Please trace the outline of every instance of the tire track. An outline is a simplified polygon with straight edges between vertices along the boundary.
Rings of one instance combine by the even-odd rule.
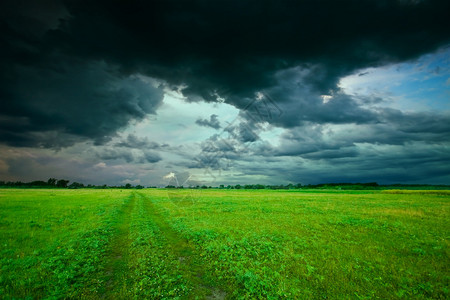
[[[211,283],[205,281],[206,268],[197,251],[194,244],[184,238],[171,227],[159,210],[145,194],[138,193],[143,199],[144,208],[148,217],[152,220],[159,229],[162,239],[164,240],[165,248],[171,255],[170,256],[178,259],[181,273],[181,275],[193,286],[189,298],[194,299],[225,299],[226,293],[218,287],[212,286]]]
[[[107,299],[127,298],[128,291],[128,287],[130,280],[128,263],[129,259],[129,251],[131,243],[132,242],[129,236],[131,219],[131,213],[136,201],[136,194],[133,192],[129,198],[125,202],[121,210],[116,217],[117,221],[114,227],[116,232],[109,245],[109,251],[105,258],[105,267],[103,271],[104,276],[102,279],[103,285],[101,289],[99,290],[100,298]]]

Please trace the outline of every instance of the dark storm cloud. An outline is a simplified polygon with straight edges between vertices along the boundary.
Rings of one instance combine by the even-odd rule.
[[[203,99],[213,102],[223,96],[230,103],[242,109],[258,90],[271,90],[284,81],[276,76],[280,71],[295,67],[303,74],[297,84],[306,91],[276,124],[291,127],[301,125],[302,121],[341,123],[351,122],[358,123],[373,122],[377,117],[340,94],[337,85],[340,78],[363,68],[412,59],[450,43],[449,20],[450,2],[434,0],[416,2],[406,1],[351,0],[293,1],[78,1],[2,1],[0,29],[1,76],[0,97],[2,104],[1,120],[14,118],[17,122],[0,122],[0,140],[8,144],[24,146],[62,147],[72,143],[74,139],[93,139],[100,145],[133,120],[140,120],[147,114],[155,112],[162,100],[162,91],[146,81],[147,77],[156,78],[183,92],[190,100]],[[41,142],[36,133],[44,134],[56,131],[73,139]],[[280,90],[276,96],[278,102],[293,102],[293,95]],[[319,95],[335,95],[335,101],[320,103]],[[146,75],[144,79],[135,74]]]
[[[155,163],[161,161],[162,159],[160,155],[156,152],[150,151],[146,150],[148,151],[143,151],[144,155],[145,162],[151,163]]]
[[[22,121],[5,124],[0,121],[0,139],[12,145],[56,147],[66,146],[76,138],[66,139],[52,139],[44,136],[45,143],[36,138],[36,132],[46,136],[50,132],[55,131],[61,136],[65,135],[92,139],[98,144],[102,144],[115,134],[117,130],[129,124],[131,120],[137,120],[145,118],[147,114],[155,113],[156,109],[161,103],[163,95],[162,89],[151,85],[142,78],[134,75],[124,77],[102,62],[80,62],[68,59],[59,62],[58,69],[52,69],[44,67],[26,66],[16,67],[12,74],[7,74],[9,78],[3,77],[5,86],[1,89],[3,109],[1,113],[4,119],[14,118]]]
[[[235,148],[237,149],[242,148],[242,144],[248,144],[259,140],[258,132],[260,129],[256,123],[250,122],[238,119],[238,121],[231,124],[224,129],[224,139],[230,144],[240,144],[241,146]]]
[[[272,76],[278,70],[297,65],[312,71],[305,78],[305,83],[324,95],[335,88],[339,78],[361,68],[410,59],[435,49],[449,42],[447,11],[450,7],[448,1],[425,1],[415,4],[399,1],[380,1],[376,0],[358,1],[232,1],[68,1],[66,7],[72,17],[60,29],[49,34],[48,41],[74,55],[92,59],[101,59],[121,65],[123,72],[142,72],[166,80],[175,85],[185,84],[184,94],[214,100],[221,94],[241,97],[276,84]]]
[[[135,157],[131,151],[126,149],[110,148],[105,148],[98,152],[97,155],[100,158],[104,160],[119,160],[121,159],[128,163],[135,161]]]
[[[330,164],[327,173],[326,168],[316,171],[318,182],[337,182],[341,180],[349,182],[356,182],[358,179],[368,181],[376,181],[380,183],[418,182],[427,183],[448,183],[450,168],[450,156],[441,145],[430,145],[423,143],[413,143],[408,144],[409,147],[400,147],[374,148],[373,150],[365,151],[364,157],[360,157],[350,158],[341,162],[335,160]]]
[[[104,147],[97,150],[97,157],[103,160],[122,160],[128,163],[155,163],[162,160],[161,156],[156,152],[149,150],[137,151],[133,151],[129,149],[123,148]]]
[[[388,124],[391,124],[397,128],[400,132],[412,134],[420,133],[437,135],[438,140],[448,140],[450,137],[450,113],[422,112],[405,113],[394,109],[381,109],[381,120]]]
[[[92,60],[71,55],[49,43],[46,38],[35,35],[32,29],[34,22],[26,22],[33,16],[24,16],[24,25],[9,21],[14,19],[14,15],[0,21],[0,53],[2,57],[0,60],[1,74],[0,96],[2,107],[0,114],[0,141],[15,146],[36,146],[58,148],[67,146],[84,139],[91,139],[100,145],[114,136],[117,130],[127,125],[133,120],[141,120],[149,114],[154,114],[162,100],[163,92],[159,83],[139,74],[125,75],[115,66],[100,59]],[[42,17],[36,9],[37,18]],[[28,23],[30,31],[25,30]],[[30,12],[24,9],[24,13]]]
[[[0,17],[14,28],[27,35],[33,35],[40,36],[49,30],[58,28],[60,18],[65,18],[70,17],[63,2],[58,0],[40,0],[36,1],[22,0],[18,0],[10,1],[6,0],[1,3]]]
[[[376,181],[380,183],[439,183],[446,184],[450,178],[450,154],[442,145],[419,142],[410,142],[407,147],[395,145],[367,145],[367,148],[360,148],[353,146],[331,150],[320,150],[296,157],[269,157],[269,159],[255,155],[242,155],[239,160],[233,162],[233,169],[244,170],[240,175],[245,176],[262,178],[270,174],[268,183],[284,183],[288,180],[295,183],[312,184],[331,182],[367,182]]]
[[[298,156],[310,159],[327,159],[334,157],[346,157],[359,156],[363,157],[367,154],[358,148],[358,144],[406,146],[409,150],[408,145],[413,142],[423,142],[433,145],[439,145],[444,148],[450,141],[450,114],[425,112],[413,113],[406,113],[392,109],[380,109],[377,122],[342,128],[330,126],[325,124],[320,125],[312,122],[307,122],[300,126],[291,128],[281,135],[281,144],[277,147],[255,148],[256,153],[266,156]],[[404,152],[405,158],[409,157],[408,152]]]
[[[129,134],[126,139],[120,142],[115,144],[115,146],[139,149],[157,149],[169,146],[165,144],[161,145],[155,142],[151,141],[147,138],[146,137],[142,138],[138,137],[137,136],[133,134]]]
[[[276,140],[276,144],[267,142],[257,143],[246,152],[234,158],[232,164],[235,169],[244,170],[245,176],[263,176],[270,174],[271,178],[280,178],[307,183],[375,181],[382,183],[408,182],[413,183],[448,183],[450,171],[450,156],[448,150],[450,139],[450,115],[445,112],[407,112],[386,108],[378,108],[373,111],[372,120],[356,125],[344,123],[312,122],[308,121],[299,126],[287,128]],[[270,162],[275,159],[275,163]]]
[[[336,159],[352,157],[356,157],[359,156],[360,152],[356,149],[352,148],[348,149],[344,148],[339,148],[341,149],[333,150],[325,150],[318,152],[309,153],[301,156],[303,158],[309,159],[313,160],[320,159],[325,159],[329,160]]]
[[[215,129],[219,129],[221,128],[220,123],[217,117],[218,117],[217,115],[213,114],[212,113],[209,120],[207,119],[200,119],[202,118],[197,119],[195,123],[198,125],[206,127],[210,127]]]
[[[271,123],[280,127],[289,128],[300,126],[305,123],[311,122],[321,124],[327,123],[338,124],[346,124],[350,123],[357,124],[366,124],[379,122],[379,116],[377,112],[359,105],[357,101],[351,97],[341,92],[336,92],[329,101],[324,101],[321,95],[312,93],[307,89],[303,89],[300,87],[280,86],[269,91],[274,99],[283,99],[284,101],[278,104],[283,113],[281,117],[270,120]]]

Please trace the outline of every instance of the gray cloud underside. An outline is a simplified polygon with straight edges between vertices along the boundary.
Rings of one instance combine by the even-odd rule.
[[[122,160],[128,163],[154,163],[158,162],[162,159],[160,155],[156,152],[149,150],[137,150],[133,151],[129,149],[119,148],[102,147],[98,150],[97,155],[100,159],[105,160]]]
[[[448,150],[450,146],[450,115],[444,113],[438,114],[429,112],[411,113],[402,113],[396,110],[384,109],[376,114],[380,121],[358,125],[305,122],[300,126],[289,128],[279,137],[279,142],[259,139],[242,140],[240,135],[215,134],[201,145],[201,150],[193,157],[189,153],[184,164],[179,162],[178,166],[190,169],[203,169],[210,173],[210,180],[215,181],[219,178],[224,178],[223,173],[231,170],[244,171],[243,177],[255,175],[260,177],[269,176],[269,183],[275,178],[279,178],[310,183],[352,181],[377,181],[381,183],[410,182],[446,183],[450,178],[450,156]],[[257,128],[253,127],[252,134],[262,132]],[[227,178],[228,183],[239,179]],[[241,127],[250,130],[248,126]]]
[[[147,138],[146,137],[142,138],[136,136],[136,135],[132,134],[128,134],[126,138],[119,142],[114,144],[114,146],[119,147],[123,147],[137,149],[163,149],[169,147],[169,145],[165,144],[160,144],[153,141],[151,141]]]
[[[108,143],[101,147],[97,147],[96,153],[97,157],[103,160],[113,160],[124,161],[128,163],[136,163],[140,164],[147,163],[156,163],[162,160],[162,158],[158,151],[171,151],[170,145],[165,144],[161,144],[151,141],[147,137],[141,138],[133,134],[128,134],[126,138],[123,138],[120,142]]]
[[[450,144],[429,144],[422,142],[410,142],[406,146],[392,145],[381,145],[365,144],[329,149],[321,149],[311,150],[307,153],[302,155],[270,156],[264,156],[257,145],[252,146],[249,152],[237,156],[228,161],[226,156],[217,159],[217,165],[222,164],[222,168],[212,168],[208,169],[209,181],[221,180],[225,182],[241,183],[242,178],[249,177],[245,182],[256,183],[260,182],[273,183],[282,183],[288,181],[295,183],[352,182],[363,182],[376,181],[380,183],[447,183],[450,178],[450,155],[446,150]],[[191,165],[192,169],[199,167]],[[267,179],[254,179],[253,178],[265,178]]]
[[[209,121],[208,119],[202,119],[200,118],[196,120],[196,124],[201,126],[214,128],[215,129],[219,129],[221,128],[220,123],[217,117],[219,117],[215,114],[211,114]]]

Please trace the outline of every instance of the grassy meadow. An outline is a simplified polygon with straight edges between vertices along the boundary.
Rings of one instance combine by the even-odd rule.
[[[49,299],[72,298],[95,299],[281,299],[448,299],[450,278],[449,240],[450,191],[360,191],[306,190],[185,190],[145,189],[141,190],[45,189],[0,189],[0,299]]]

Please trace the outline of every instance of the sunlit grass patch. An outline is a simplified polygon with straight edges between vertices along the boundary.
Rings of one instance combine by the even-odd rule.
[[[382,193],[389,194],[407,194],[426,195],[441,195],[446,196],[450,195],[450,190],[403,190],[389,189],[391,190],[386,190],[382,191]]]

